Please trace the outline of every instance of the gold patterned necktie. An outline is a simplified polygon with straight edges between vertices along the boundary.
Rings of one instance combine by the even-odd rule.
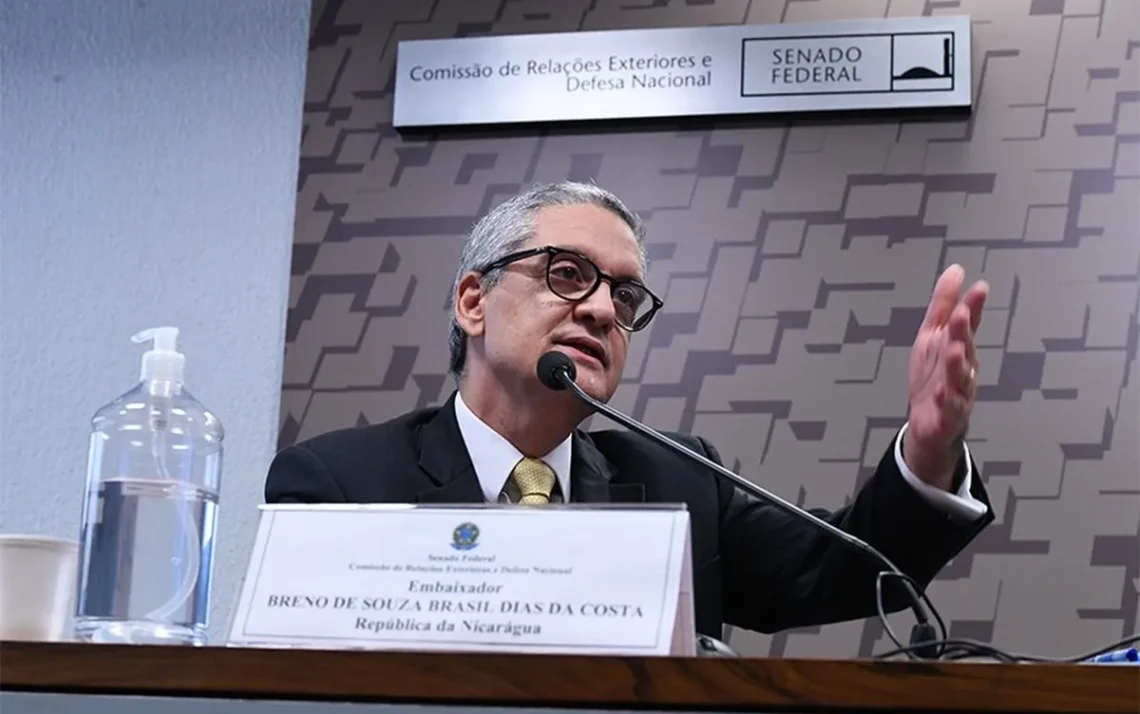
[[[520,493],[519,503],[537,505],[550,503],[551,495],[556,478],[553,469],[543,461],[531,458],[523,458],[515,466],[511,473],[511,477]]]

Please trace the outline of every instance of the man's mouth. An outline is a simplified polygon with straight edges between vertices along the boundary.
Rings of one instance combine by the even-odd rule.
[[[603,365],[606,363],[604,350],[595,342],[588,340],[573,339],[559,342],[559,345],[570,348],[596,360]]]

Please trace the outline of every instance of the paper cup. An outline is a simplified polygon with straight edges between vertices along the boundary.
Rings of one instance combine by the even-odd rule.
[[[0,535],[0,640],[58,641],[64,639],[76,585],[78,548],[77,542],[53,537],[30,535]]]

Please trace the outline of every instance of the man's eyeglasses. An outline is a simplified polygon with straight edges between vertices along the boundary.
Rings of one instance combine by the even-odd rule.
[[[557,296],[571,302],[580,302],[589,298],[604,280],[610,284],[616,322],[622,328],[631,332],[640,330],[647,326],[657,311],[663,306],[663,302],[649,291],[647,287],[637,280],[616,278],[605,273],[590,259],[578,253],[550,246],[546,246],[512,253],[484,266],[479,272],[484,275],[492,271],[521,260],[543,254],[547,256],[545,276],[548,287]]]

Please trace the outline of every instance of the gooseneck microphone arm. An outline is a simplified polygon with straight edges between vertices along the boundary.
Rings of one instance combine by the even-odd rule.
[[[908,594],[917,623],[911,634],[911,646],[925,642],[933,643],[937,636],[925,606],[907,578],[888,558],[871,545],[807,511],[754,484],[721,465],[673,440],[648,426],[587,395],[575,382],[576,368],[571,359],[563,352],[551,351],[543,355],[538,364],[538,376],[544,385],[555,390],[568,389],[579,399],[616,422],[705,467],[724,478],[746,493],[767,502],[796,517],[807,521],[851,547],[879,561],[892,573],[897,574]],[[927,647],[916,648],[916,655],[930,659],[937,658],[939,648],[935,643]]]

